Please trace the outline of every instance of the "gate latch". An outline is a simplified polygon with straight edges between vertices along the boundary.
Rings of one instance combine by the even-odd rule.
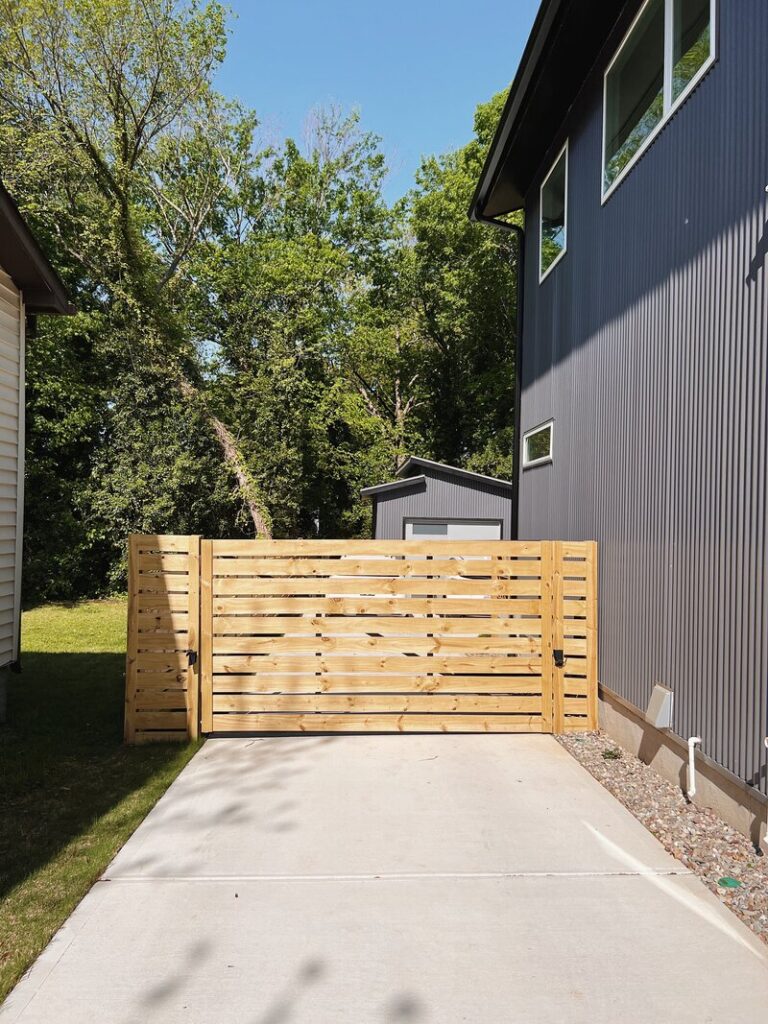
[[[195,665],[198,659],[198,655],[196,650],[188,649],[186,653],[188,658],[188,664],[190,667]]]
[[[553,650],[553,655],[555,666],[559,668],[563,668],[565,664],[565,659],[564,652],[561,648]]]

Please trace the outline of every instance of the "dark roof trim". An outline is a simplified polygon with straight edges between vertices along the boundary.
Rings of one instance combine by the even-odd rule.
[[[410,456],[397,472],[398,477],[406,476],[413,469],[425,469],[450,475],[477,483],[484,483],[491,486],[514,490],[513,482],[492,477],[456,467],[417,457]]]
[[[505,104],[502,115],[472,199],[469,213],[471,220],[481,220],[494,213],[487,214],[485,208],[500,168],[516,119],[529,88],[535,70],[563,0],[543,0],[537,15]],[[510,211],[522,207],[524,199],[523,195],[515,195]]]
[[[523,207],[526,196],[541,172],[542,163],[553,145],[563,145],[561,135],[568,113],[614,32],[637,12],[641,0],[543,0],[540,8],[477,185],[469,211],[470,218],[476,221],[493,220]]]
[[[392,491],[398,491],[411,486],[426,485],[426,476],[420,475],[401,480],[398,480],[368,487],[361,489],[361,496],[368,497]]]
[[[43,252],[7,190],[0,182],[0,266],[12,279],[23,295],[27,314],[70,314],[76,312],[68,298],[65,287]]]

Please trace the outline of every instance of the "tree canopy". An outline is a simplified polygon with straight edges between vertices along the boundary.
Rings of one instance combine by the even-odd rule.
[[[210,536],[360,536],[370,531],[370,511],[359,488],[388,479],[410,452],[505,477],[512,473],[516,248],[509,236],[468,222],[467,208],[504,96],[478,107],[472,140],[455,152],[423,159],[410,194],[392,206],[383,197],[387,169],[381,140],[365,131],[358,112],[333,108],[310,111],[304,140],[263,145],[256,115],[216,93],[212,83],[226,52],[227,16],[222,4],[150,0],[0,0],[0,159],[5,182],[68,286],[79,313],[66,319],[42,318],[28,341],[26,600],[97,594],[124,586],[124,541],[129,532],[198,532]]]

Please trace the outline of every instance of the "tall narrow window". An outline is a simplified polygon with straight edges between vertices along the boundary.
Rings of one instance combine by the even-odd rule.
[[[646,0],[605,74],[604,109],[603,196],[607,195],[639,156],[669,117],[715,59],[714,32],[714,15],[716,0]]]
[[[711,52],[711,0],[673,0],[673,36],[672,43],[673,55],[672,96],[673,101],[677,100],[693,81],[710,58]]]
[[[605,149],[604,186],[609,188],[664,117],[664,73],[665,11],[664,0],[650,0],[606,76]]]
[[[541,281],[566,251],[567,215],[567,144],[558,157],[542,185],[540,195],[540,279]]]

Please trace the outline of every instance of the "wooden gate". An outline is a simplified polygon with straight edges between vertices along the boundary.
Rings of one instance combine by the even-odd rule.
[[[563,732],[595,729],[597,724],[596,546],[593,542],[381,541],[213,541],[171,536],[131,538],[131,560],[126,736],[136,741],[197,735],[198,716],[203,733],[264,732]]]

